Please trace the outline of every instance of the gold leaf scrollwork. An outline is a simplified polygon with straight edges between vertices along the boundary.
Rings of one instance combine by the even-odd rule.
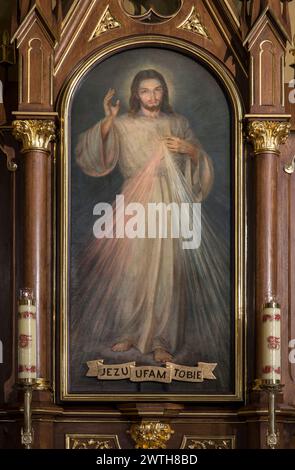
[[[171,436],[174,432],[171,428],[169,424],[158,422],[150,422],[142,421],[144,422],[133,424],[131,427],[130,431],[128,431],[135,442],[135,448],[140,449],[165,449],[167,443]]]
[[[271,153],[280,154],[280,145],[286,143],[290,130],[291,124],[287,122],[271,121],[251,121],[248,126],[248,140],[252,142],[254,147],[255,154],[264,153]]]
[[[111,449],[113,448],[110,443],[111,442],[106,440],[88,439],[71,439],[70,444],[70,449]]]
[[[204,37],[208,39],[210,39],[210,37],[207,29],[203,24],[201,20],[200,15],[196,10],[195,7],[193,7],[190,14],[182,24],[178,26],[178,28],[190,31],[190,32],[195,33]]]
[[[65,445],[66,449],[95,449],[93,450],[102,449],[106,450],[111,449],[120,449],[119,439],[117,435],[98,434],[66,434],[65,439]]]
[[[16,139],[22,141],[23,146],[22,151],[23,152],[30,150],[42,150],[48,152],[50,149],[49,145],[51,141],[55,140],[55,125],[54,121],[50,120],[18,120],[13,122],[13,134]]]
[[[218,450],[227,449],[235,449],[235,436],[210,437],[208,436],[195,436],[189,435],[191,436],[185,436],[184,435],[180,449],[220,449]]]
[[[193,439],[188,441],[186,447],[184,448],[191,449],[220,449],[218,450],[225,449],[232,449],[232,441],[229,439],[213,439],[197,440]]]
[[[99,21],[94,31],[90,37],[89,40],[90,41],[94,39],[102,34],[107,32],[113,29],[120,28],[121,24],[117,21],[111,13],[108,5],[107,7],[99,20]]]

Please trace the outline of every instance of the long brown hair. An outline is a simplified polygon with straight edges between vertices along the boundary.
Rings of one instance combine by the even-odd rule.
[[[169,102],[169,92],[167,84],[164,78],[160,73],[155,70],[151,69],[146,69],[148,70],[143,70],[138,73],[134,78],[131,87],[131,94],[129,102],[129,114],[134,116],[140,109],[140,100],[138,96],[138,92],[140,84],[143,80],[151,79],[155,79],[159,81],[163,89],[163,98],[161,106],[161,111],[168,114],[174,113],[172,109]]]

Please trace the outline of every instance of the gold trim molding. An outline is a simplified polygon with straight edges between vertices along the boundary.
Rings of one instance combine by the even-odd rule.
[[[23,147],[22,152],[33,150],[39,150],[49,152],[50,150],[50,142],[55,140],[55,132],[56,128],[55,124],[53,120],[17,120],[13,122],[13,134],[16,139],[22,142]]]
[[[287,140],[290,131],[291,125],[289,122],[275,121],[266,121],[253,121],[249,123],[248,128],[248,139],[252,142],[254,146],[254,150],[255,154],[266,153],[274,153],[279,155],[280,151],[280,145],[285,144]]]
[[[111,402],[115,401],[122,402],[146,401],[157,402],[169,401],[178,402],[188,402],[241,401],[246,391],[244,377],[246,366],[243,344],[244,326],[247,317],[246,300],[246,288],[245,275],[247,262],[245,226],[247,221],[245,163],[243,156],[243,110],[237,87],[231,75],[222,64],[201,48],[186,41],[165,36],[149,34],[120,40],[114,44],[110,44],[95,53],[81,64],[59,97],[57,107],[61,121],[61,144],[59,164],[60,174],[59,198],[60,204],[60,228],[58,244],[60,248],[61,260],[59,274],[60,293],[59,298],[59,310],[64,313],[60,316],[61,339],[61,346],[59,350],[60,366],[60,371],[55,380],[60,384],[60,398],[66,402]],[[122,393],[95,393],[91,392],[77,393],[70,390],[70,378],[68,349],[69,340],[68,323],[68,314],[70,301],[67,288],[69,280],[69,225],[70,203],[70,139],[71,126],[69,118],[71,102],[80,81],[95,64],[102,63],[105,58],[131,48],[142,48],[152,46],[170,49],[171,47],[181,53],[198,59],[203,65],[208,67],[212,74],[218,77],[223,84],[230,103],[233,116],[232,128],[235,182],[234,187],[234,216],[236,221],[234,239],[234,265],[235,291],[234,310],[235,314],[234,345],[235,355],[234,366],[234,390],[223,394],[218,391],[214,394],[202,393],[145,393],[132,392]]]
[[[190,436],[184,436],[180,449],[189,449],[193,450],[198,449],[211,449],[220,450],[235,449],[235,436],[218,437]]]
[[[131,436],[131,437],[135,442],[135,449],[165,449],[167,443],[171,436],[174,432],[171,428],[169,424],[155,421],[147,422],[149,421],[143,421],[140,423],[133,424],[128,432]]]

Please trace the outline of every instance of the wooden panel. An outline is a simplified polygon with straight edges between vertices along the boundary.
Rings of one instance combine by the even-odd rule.
[[[269,39],[261,42],[260,46],[259,65],[260,74],[264,76],[266,71],[268,71],[268,79],[264,81],[261,79],[259,90],[259,106],[274,106],[276,85],[275,81],[276,75],[276,56],[273,43]]]
[[[17,195],[17,189],[20,183],[18,171],[14,172],[8,171],[6,158],[0,150],[0,222],[1,226],[0,235],[0,280],[1,284],[0,307],[0,316],[1,320],[0,337],[3,347],[3,363],[0,363],[0,405],[15,397],[14,384],[15,386],[15,344],[14,340],[15,326],[15,317],[16,297],[17,281],[20,263],[17,263],[17,258],[19,247],[19,239],[16,224],[17,216],[20,215],[19,210],[19,201]],[[3,142],[8,146],[16,147],[15,142],[11,135],[11,130],[3,127],[2,132]],[[19,169],[20,164],[16,150],[16,161]],[[21,226],[21,219],[19,219],[20,224]]]
[[[283,320],[282,326],[283,328],[282,335],[283,339],[282,344],[282,368],[283,376],[282,380],[285,385],[284,390],[286,404],[295,405],[294,387],[295,383],[295,364],[289,363],[289,349],[288,344],[291,339],[295,339],[295,234],[295,174],[289,175],[284,172],[284,165],[290,163],[295,154],[295,133],[292,133],[282,151],[281,165],[279,172],[279,206],[278,213],[279,217],[278,221],[279,247],[279,285],[280,299],[282,304]]]
[[[52,52],[51,48],[45,40],[43,35],[39,31],[37,26],[33,26],[32,37],[25,46],[20,48],[21,62],[22,65],[20,69],[21,73],[21,99],[19,109],[24,111],[29,110],[44,111],[52,109]]]
[[[0,306],[1,325],[0,334],[0,338],[3,355],[0,361],[0,404],[4,402],[4,384],[10,374],[12,362],[12,332],[11,297],[10,297],[12,278],[12,205],[11,191],[12,189],[12,180],[13,176],[8,171],[6,165],[6,159],[1,152],[0,157],[0,222],[2,229],[0,232],[0,283],[1,287]]]
[[[256,42],[250,45],[251,61],[252,66],[251,77],[253,81],[251,92],[251,112],[264,114],[267,113],[284,113],[284,107],[283,91],[284,83],[284,73],[283,65],[284,49],[270,28],[266,25]]]
[[[45,81],[44,72],[44,52],[42,42],[39,38],[34,38],[29,41],[29,46],[27,58],[28,76],[29,79],[28,84],[28,95],[27,99],[29,104],[43,104],[43,85]]]

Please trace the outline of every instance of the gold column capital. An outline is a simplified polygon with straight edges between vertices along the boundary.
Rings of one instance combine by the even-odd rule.
[[[56,128],[54,120],[39,120],[17,120],[13,121],[13,134],[16,139],[21,141],[23,146],[22,152],[26,152],[32,150],[36,150],[48,152],[50,151],[50,142],[55,140],[56,133],[55,135]]]
[[[268,153],[280,154],[280,145],[285,144],[287,140],[290,130],[291,126],[290,122],[282,121],[260,120],[262,121],[255,120],[248,123],[248,140],[253,143],[254,149],[255,154]]]
[[[169,424],[163,423],[156,421],[142,421],[141,423],[137,423],[132,425],[129,432],[132,438],[135,442],[135,448],[146,449],[165,449],[167,441],[169,440],[171,436],[174,432],[171,428]]]

